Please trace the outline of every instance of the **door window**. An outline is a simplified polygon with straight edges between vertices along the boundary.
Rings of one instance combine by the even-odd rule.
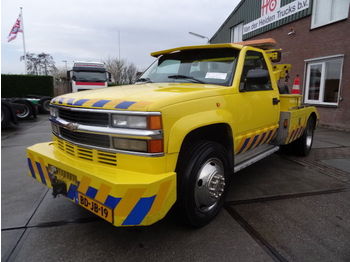
[[[263,55],[261,52],[251,51],[247,51],[246,55],[240,83],[240,90],[249,91],[261,91],[272,90],[272,87],[269,75],[269,72]],[[268,78],[266,82],[262,83],[251,83],[247,81],[247,78],[248,72],[255,71],[259,70],[262,74],[264,73],[268,75]]]

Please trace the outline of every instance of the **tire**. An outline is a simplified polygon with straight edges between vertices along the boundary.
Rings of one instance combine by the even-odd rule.
[[[49,105],[50,105],[51,98],[42,98],[39,103],[40,103],[39,112],[43,114],[48,114],[50,111]]]
[[[178,181],[178,195],[177,210],[184,222],[195,227],[201,227],[207,224],[214,219],[222,207],[229,183],[229,163],[227,150],[220,144],[209,141],[197,141],[194,145],[186,147],[179,160],[179,165],[177,169]]]
[[[5,106],[1,106],[1,127],[4,128],[8,128],[10,126],[11,118],[10,112],[8,108]]]
[[[302,156],[306,156],[309,154],[312,147],[314,135],[315,125],[315,121],[313,117],[309,117],[307,124],[302,136],[292,143],[293,148],[293,152],[297,155]]]
[[[23,110],[17,111],[16,112],[16,117],[21,120],[24,119],[29,119],[32,115],[33,117],[33,109],[30,103],[30,102],[23,100],[15,100],[17,101],[13,101],[16,103],[24,105],[24,106]]]

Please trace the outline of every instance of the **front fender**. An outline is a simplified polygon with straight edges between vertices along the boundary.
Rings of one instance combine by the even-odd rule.
[[[172,127],[170,131],[168,142],[168,153],[176,153],[180,152],[181,146],[183,141],[187,134],[196,129],[202,127],[214,124],[220,124],[224,123],[229,125],[234,134],[233,123],[232,124],[233,118],[232,114],[228,111],[224,110],[211,110],[209,111],[205,111],[187,115],[177,120]]]

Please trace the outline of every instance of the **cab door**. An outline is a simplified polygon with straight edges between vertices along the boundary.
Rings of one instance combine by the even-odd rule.
[[[238,89],[238,93],[235,98],[236,113],[239,120],[236,122],[238,125],[237,135],[235,138],[235,154],[239,154],[253,149],[259,146],[270,142],[277,131],[278,126],[280,109],[279,104],[279,91],[274,79],[271,78],[272,72],[271,64],[267,65],[264,54],[261,52],[253,50],[248,50],[245,54],[243,66]]]

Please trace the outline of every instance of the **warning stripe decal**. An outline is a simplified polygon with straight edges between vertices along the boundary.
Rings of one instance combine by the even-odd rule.
[[[91,108],[117,109],[128,109],[131,107],[134,109],[141,109],[151,104],[151,102],[145,101],[128,101],[117,99],[113,100],[101,99],[78,99],[62,97],[58,97],[51,100],[51,104],[56,104],[70,106],[84,107]]]
[[[271,142],[275,137],[277,133],[277,129],[276,128],[268,131],[264,131],[258,134],[251,134],[250,136],[242,138],[240,144],[237,149],[237,154],[240,154],[252,149],[253,149],[263,144]]]
[[[144,219],[148,214],[153,215],[161,210],[163,204],[169,194],[172,182],[172,180],[167,180],[161,183],[159,186],[158,192],[154,195],[147,197],[143,196],[146,191],[146,188],[129,188],[122,197],[116,197],[111,195],[112,190],[111,186],[101,183],[99,187],[91,186],[92,179],[84,175],[77,185],[73,183],[67,185],[67,197],[77,203],[78,191],[88,197],[97,201],[114,210],[114,215],[117,217],[122,217],[121,225],[140,225]],[[33,178],[46,185],[51,187],[51,182],[46,165],[41,158],[34,160],[34,157],[29,153],[27,160],[30,174]]]

